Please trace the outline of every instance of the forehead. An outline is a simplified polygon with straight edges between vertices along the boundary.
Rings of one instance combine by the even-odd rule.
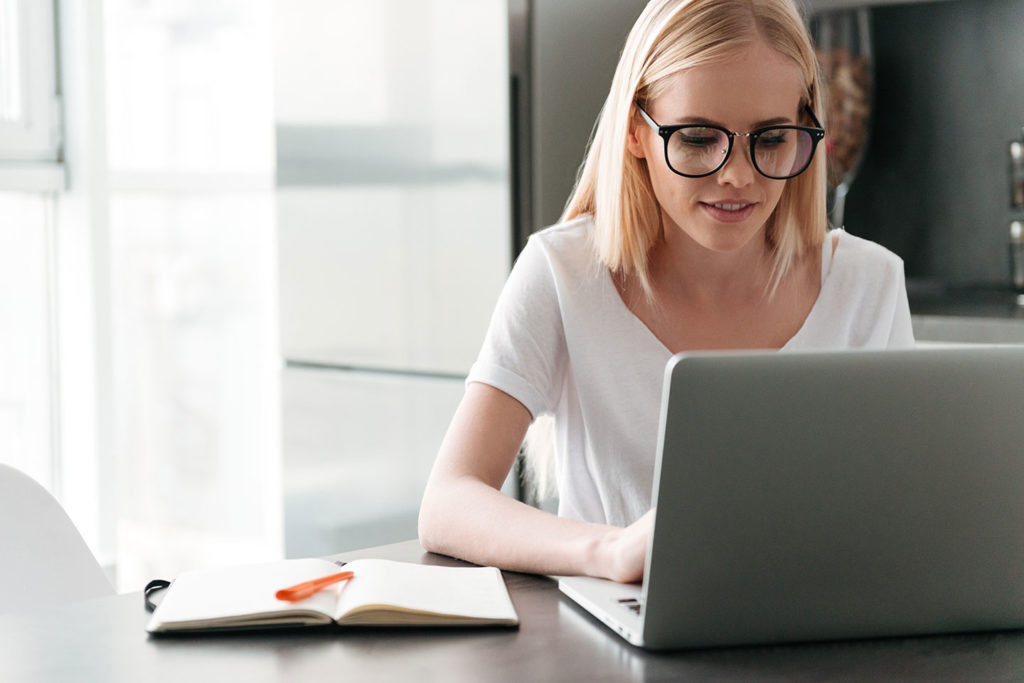
[[[795,118],[805,94],[805,86],[801,68],[796,62],[762,42],[758,41],[743,48],[733,56],[686,69],[670,77],[652,104],[654,118],[664,125],[689,119],[704,119],[730,126],[749,126],[759,122],[782,117]]]

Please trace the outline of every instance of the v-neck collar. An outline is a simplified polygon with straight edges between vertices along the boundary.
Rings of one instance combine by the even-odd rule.
[[[778,350],[783,351],[788,349],[798,342],[805,330],[812,324],[814,319],[820,315],[819,309],[823,306],[822,302],[828,279],[843,240],[842,236],[844,232],[840,229],[827,232],[821,248],[821,283],[818,295],[814,303],[797,332]],[[646,336],[649,343],[653,344],[666,360],[674,354],[626,304],[614,282],[608,268],[603,268],[603,287],[607,288],[617,303],[618,315],[625,318],[625,323],[629,326],[637,329],[640,336]],[[834,253],[832,247],[834,237],[837,238],[837,245]]]

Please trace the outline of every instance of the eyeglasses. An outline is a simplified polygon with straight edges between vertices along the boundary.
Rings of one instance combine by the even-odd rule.
[[[734,132],[714,124],[688,124],[660,126],[637,104],[637,109],[645,120],[664,141],[666,162],[671,170],[681,176],[695,178],[711,175],[723,167],[728,159],[735,137],[744,136],[749,139],[750,155],[754,168],[762,175],[771,179],[787,179],[799,175],[809,166],[818,142],[824,138],[825,132],[809,107],[804,107],[816,127],[788,125],[769,126],[745,133]]]

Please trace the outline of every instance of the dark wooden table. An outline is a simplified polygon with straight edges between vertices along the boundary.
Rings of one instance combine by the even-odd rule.
[[[904,681],[1024,681],[1024,631],[981,634],[681,652],[666,654],[648,653],[625,642],[558,593],[555,582],[544,577],[506,572],[504,576],[521,621],[519,629],[347,629],[223,634],[184,638],[149,638],[143,630],[148,619],[140,593],[125,594],[21,613],[0,615],[0,682],[124,683],[233,681],[238,683],[275,682],[457,681],[534,683],[540,681],[816,681],[827,680]],[[333,560],[375,557],[455,566],[458,561],[424,552],[416,540],[334,556]]]

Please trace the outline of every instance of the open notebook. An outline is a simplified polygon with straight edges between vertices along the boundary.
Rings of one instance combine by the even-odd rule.
[[[284,602],[274,597],[277,590],[339,572],[339,565],[328,560],[312,558],[290,560],[182,573],[169,587],[146,628],[149,633],[313,626],[330,624],[372,626],[515,626],[519,621],[499,570],[492,567],[442,567],[375,559],[359,559],[343,565],[355,575],[347,581],[330,586],[298,602]]]

